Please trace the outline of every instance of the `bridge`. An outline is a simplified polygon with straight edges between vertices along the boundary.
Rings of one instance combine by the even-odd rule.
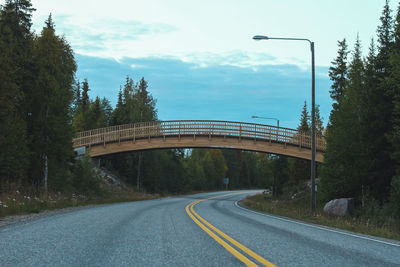
[[[110,154],[132,151],[138,151],[155,149],[174,148],[212,148],[235,149],[284,155],[304,159],[311,160],[311,135],[307,133],[303,133],[293,129],[260,124],[228,121],[184,120],[179,121],[155,121],[127,124],[96,129],[77,133],[77,137],[73,139],[73,148],[85,147],[88,154],[92,157],[97,157]],[[323,162],[323,157],[326,145],[324,136],[316,135],[316,162]]]

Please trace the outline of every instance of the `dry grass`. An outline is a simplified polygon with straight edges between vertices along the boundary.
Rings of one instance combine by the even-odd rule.
[[[49,193],[47,197],[44,194],[40,195],[35,195],[27,193],[23,193],[18,190],[16,190],[9,193],[0,195],[0,218],[11,215],[38,213],[45,210],[51,210],[69,207],[73,207],[97,204],[101,204],[145,200],[158,198],[160,196],[128,191],[120,192],[112,194],[112,193],[105,194],[104,196],[89,197],[81,195],[72,194],[68,195],[57,193]]]
[[[391,239],[400,240],[400,223],[388,217],[383,223],[377,223],[370,219],[355,217],[350,217],[332,216],[324,214],[320,208],[314,215],[310,209],[310,202],[308,198],[297,200],[272,199],[269,195],[261,194],[246,198],[243,202],[244,205],[252,209],[268,213],[308,222],[337,228],[364,234]]]

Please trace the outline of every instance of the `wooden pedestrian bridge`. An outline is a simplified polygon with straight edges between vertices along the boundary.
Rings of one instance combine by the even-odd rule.
[[[132,151],[138,151],[155,149],[176,148],[214,148],[233,149],[253,151],[282,155],[311,160],[311,135],[294,129],[273,126],[269,125],[228,121],[183,120],[179,121],[155,121],[127,124],[96,129],[77,133],[77,137],[73,139],[73,148],[85,148],[86,153],[93,157],[97,157],[110,154]],[[323,158],[326,144],[323,136],[316,135],[316,161],[323,162]]]

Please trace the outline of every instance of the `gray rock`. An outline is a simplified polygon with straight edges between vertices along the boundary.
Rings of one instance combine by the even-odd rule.
[[[327,203],[325,205],[323,211],[328,214],[343,216],[350,216],[353,214],[354,208],[354,199],[352,198],[340,198],[342,199],[337,199],[331,200]]]

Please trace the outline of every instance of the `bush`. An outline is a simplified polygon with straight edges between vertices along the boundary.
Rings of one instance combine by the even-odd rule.
[[[400,176],[398,175],[394,177],[393,178],[391,184],[391,193],[390,198],[393,208],[393,210],[394,216],[400,219]]]
[[[90,157],[86,156],[81,159],[82,160],[77,160],[74,167],[73,183],[74,191],[80,194],[84,194],[88,196],[101,195],[104,193],[100,186],[100,179],[99,175],[96,171]]]

